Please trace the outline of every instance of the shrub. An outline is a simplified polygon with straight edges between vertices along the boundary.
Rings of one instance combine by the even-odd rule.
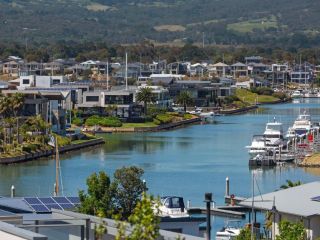
[[[77,126],[81,126],[83,124],[83,120],[79,118],[75,118],[72,120],[72,124],[73,124]]]
[[[39,146],[35,144],[26,144],[28,145],[24,145],[22,148],[22,151],[28,152],[29,153],[37,150]]]
[[[188,120],[193,118],[193,115],[191,114],[187,114],[189,113],[185,114],[184,113],[183,118],[184,120]]]
[[[96,115],[95,115],[88,118],[85,123],[88,126],[92,126],[96,125],[106,127],[120,127],[122,126],[122,122],[116,117],[100,117]]]
[[[64,146],[71,144],[71,140],[70,138],[59,135],[55,135],[56,139],[57,137],[58,145],[59,147]]]
[[[162,123],[160,124],[164,124],[171,123],[172,122],[174,117],[168,114],[158,114],[156,117],[156,119],[160,121]]]
[[[86,119],[85,124],[85,125],[90,126],[99,125],[100,118],[101,119],[102,118],[96,115],[94,115]]]
[[[162,123],[157,119],[155,118],[153,121],[154,124],[159,125]]]
[[[287,97],[285,93],[283,92],[276,92],[272,94],[273,97],[278,98],[282,100],[286,99]]]
[[[157,116],[159,114],[165,114],[167,110],[164,108],[153,107],[149,107],[148,110],[148,115],[152,117],[153,118]]]
[[[120,127],[122,126],[122,122],[116,117],[104,117],[106,118],[101,118],[98,125],[105,127]]]
[[[253,88],[252,87],[251,92],[255,93],[259,95],[267,95],[271,96],[274,92],[271,88],[265,87],[256,87],[258,88]]]
[[[234,102],[235,101],[239,101],[239,98],[237,96],[233,95],[229,96],[228,96],[223,99],[223,100],[226,104],[230,104]]]

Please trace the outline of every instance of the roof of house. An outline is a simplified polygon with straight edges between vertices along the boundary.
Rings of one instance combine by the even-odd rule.
[[[243,63],[239,62],[236,63],[230,66],[237,67],[246,67],[247,65]]]
[[[254,196],[254,205],[256,209],[265,210],[271,210],[273,205],[273,201],[275,202],[275,206],[277,211],[293,215],[305,217],[309,217],[315,215],[320,215],[320,202],[312,199],[319,196],[320,196],[320,181],[316,181],[298,186],[265,194],[260,196]],[[252,198],[249,198],[239,203],[243,206],[251,207],[252,203]]]
[[[215,67],[226,67],[230,66],[226,64],[221,62],[219,62],[213,65]]]

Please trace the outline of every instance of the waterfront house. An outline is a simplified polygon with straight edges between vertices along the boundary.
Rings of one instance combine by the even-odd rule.
[[[187,65],[189,64],[182,62],[172,62],[174,63],[169,63],[167,66],[168,72],[171,74],[178,75],[176,74],[180,75],[178,74],[186,75],[187,73]]]
[[[293,222],[302,222],[306,230],[307,239],[314,240],[320,238],[320,181],[309,183],[302,185],[257,196],[254,197],[254,209],[257,211],[261,211],[265,212],[270,211],[273,215],[271,219],[272,221],[272,240],[276,239],[275,235],[279,234],[279,222],[282,220],[287,220]],[[252,197],[241,202],[240,205],[250,208],[252,207]]]
[[[27,76],[21,76],[13,82],[17,82],[18,84],[17,89],[23,90],[23,89],[35,87],[40,88],[49,88],[53,86],[54,85],[66,82],[66,77],[59,75],[61,76],[44,76],[34,75],[31,75]]]
[[[235,79],[236,78],[247,77],[248,75],[248,67],[247,65],[240,62],[238,62],[232,65],[231,66],[231,73]]]
[[[17,93],[21,93],[25,96],[25,100],[22,109],[22,116],[32,116],[41,115],[43,119],[51,124],[52,131],[60,134],[64,134],[66,129],[66,119],[65,102],[66,98],[70,96],[70,92],[66,91],[62,91],[50,89],[44,90],[26,89],[21,90],[3,90],[2,93],[6,95]]]
[[[6,74],[13,77],[18,77],[19,75],[20,70],[23,64],[23,62],[19,61],[12,61],[14,60],[3,63],[3,68],[2,70],[3,74]]]
[[[208,69],[210,76],[219,77],[225,77],[226,75],[229,71],[229,65],[226,64],[222,62],[218,62],[218,63],[211,65],[208,66]]]
[[[169,94],[169,90],[161,86],[148,86],[145,84],[140,86],[139,86],[136,92],[137,93],[139,92],[141,88],[145,88],[146,87],[151,88],[153,96],[153,103],[151,103],[157,106],[157,107],[164,108],[168,108],[172,106],[173,101]]]
[[[181,80],[184,76],[185,75],[173,74],[151,74],[150,77],[152,84],[156,85],[160,85],[167,86],[178,80]]]
[[[109,106],[116,106],[115,115],[121,118],[133,118],[140,117],[142,111],[141,108],[137,107],[134,101],[135,94],[137,89],[131,90],[114,90],[110,91],[104,90],[97,90],[85,92],[83,94],[83,98],[82,103],[77,104],[77,108],[82,109],[86,112],[99,113],[103,113],[105,108]]]
[[[203,64],[197,63],[195,64],[188,64],[188,75],[191,76],[199,76],[203,77],[205,72],[207,71],[207,69],[205,65]]]
[[[303,85],[310,84],[313,78],[312,73],[308,71],[298,70],[300,71],[294,71],[290,72],[290,82],[300,84],[298,85]]]
[[[187,91],[191,93],[191,94],[194,99],[194,105],[197,106],[202,107],[213,106],[216,104],[216,100],[219,95],[219,89],[220,83],[215,84],[210,81],[190,80],[179,80],[171,84],[168,88],[170,96],[174,99],[183,91]]]

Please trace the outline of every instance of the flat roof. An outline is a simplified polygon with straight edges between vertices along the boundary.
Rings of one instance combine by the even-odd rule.
[[[280,212],[303,217],[309,217],[315,215],[320,215],[320,202],[311,199],[315,197],[320,196],[320,181],[316,181],[298,186],[265,194],[260,196],[254,196],[254,203],[255,209],[266,210],[271,210],[273,205],[274,200],[276,209]],[[252,204],[252,198],[249,198],[239,203],[239,205],[244,206],[251,208]]]

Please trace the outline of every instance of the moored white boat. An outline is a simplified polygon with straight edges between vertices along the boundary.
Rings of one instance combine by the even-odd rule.
[[[295,91],[291,94],[291,98],[302,98],[303,97],[303,93],[302,95],[301,91],[297,90]]]
[[[184,202],[182,197],[172,196],[164,196],[166,197],[161,197],[159,206],[158,207],[159,212],[155,213],[161,217],[179,218],[188,217],[189,217],[189,214],[188,214],[186,209],[185,208]]]
[[[293,124],[292,129],[295,133],[297,136],[301,137],[306,135],[311,131],[312,127],[311,116],[308,114],[303,113],[305,114],[300,114]]]
[[[216,240],[231,240],[236,239],[236,237],[240,235],[241,228],[239,227],[240,223],[240,221],[228,221],[227,225],[220,230],[221,231],[216,232]]]

